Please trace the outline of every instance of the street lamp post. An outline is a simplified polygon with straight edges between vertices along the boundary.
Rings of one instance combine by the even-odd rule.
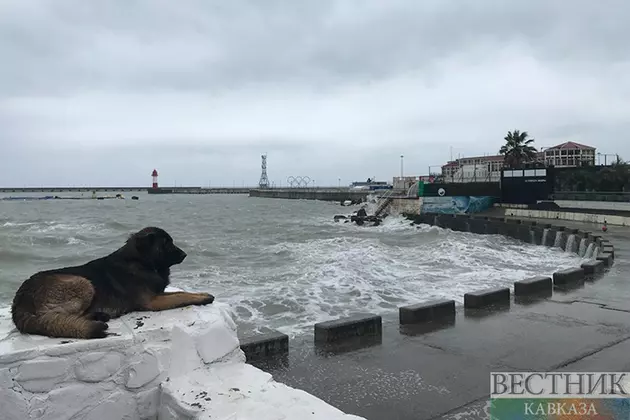
[[[403,177],[403,168],[404,162],[403,164],[404,159],[404,155],[401,154],[400,156],[401,160],[400,165],[400,174],[401,180]]]

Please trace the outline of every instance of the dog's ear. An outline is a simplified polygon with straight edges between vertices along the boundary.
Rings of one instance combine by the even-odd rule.
[[[154,244],[157,237],[156,233],[151,231],[147,232],[142,232],[135,235],[135,241],[136,247],[140,252],[150,249]]]

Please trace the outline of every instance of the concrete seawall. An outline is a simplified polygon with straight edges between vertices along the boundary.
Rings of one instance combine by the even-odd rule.
[[[334,201],[339,202],[348,200],[357,201],[364,201],[369,194],[375,193],[375,191],[361,190],[337,189],[298,188],[288,188],[284,189],[250,190],[248,195],[251,197],[287,199],[318,200],[323,201]]]
[[[504,216],[527,218],[531,218],[555,220],[563,220],[590,223],[602,224],[605,222],[610,225],[623,226],[630,226],[630,216],[615,215],[607,214],[598,214],[596,209],[592,210],[592,213],[548,210],[536,210],[520,208],[507,208],[502,209]]]

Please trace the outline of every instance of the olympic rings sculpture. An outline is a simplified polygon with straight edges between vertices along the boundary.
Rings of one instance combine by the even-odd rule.
[[[289,187],[296,188],[303,188],[308,187],[311,182],[311,181],[310,177],[306,176],[289,176],[287,179],[287,183]]]

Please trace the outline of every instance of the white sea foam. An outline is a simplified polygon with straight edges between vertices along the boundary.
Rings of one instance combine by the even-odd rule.
[[[311,329],[314,323],[361,312],[385,313],[395,311],[398,306],[438,298],[447,298],[462,302],[464,293],[472,290],[497,286],[512,286],[514,281],[540,274],[550,274],[559,269],[575,266],[579,261],[579,257],[558,250],[525,244],[499,236],[485,236],[455,232],[426,225],[412,226],[403,218],[391,218],[378,227],[361,227],[351,224],[338,224],[339,236],[280,243],[267,247],[267,255],[281,255],[289,263],[281,265],[281,269],[260,271],[233,269],[189,273],[179,280],[189,287],[202,288],[204,278],[212,280],[215,285],[219,285],[219,296],[233,305],[239,320],[253,328],[262,325],[291,334],[296,334]]]

